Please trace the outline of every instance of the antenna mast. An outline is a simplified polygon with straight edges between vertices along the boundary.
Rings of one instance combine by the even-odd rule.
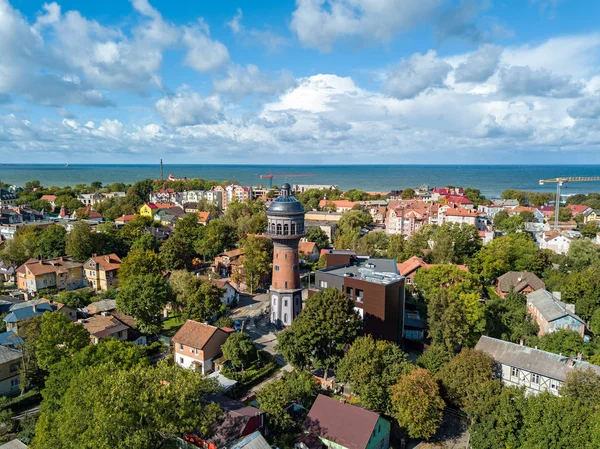
[[[162,182],[164,180],[163,171],[163,162],[161,158],[160,161],[160,178]]]

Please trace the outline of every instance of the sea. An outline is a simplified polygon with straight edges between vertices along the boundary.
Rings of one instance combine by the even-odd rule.
[[[286,182],[292,184],[321,184],[338,185],[341,190],[357,189],[374,192],[387,192],[391,190],[426,185],[433,187],[457,186],[478,188],[488,198],[499,197],[505,189],[516,189],[542,192],[555,191],[555,183],[540,185],[538,180],[572,176],[585,177],[600,176],[600,165],[404,165],[173,165],[165,164],[163,168],[164,178],[171,174],[176,177],[199,178],[221,182],[234,181],[243,185],[260,185],[269,186],[270,178],[260,179],[261,175],[273,175],[273,185],[280,185]],[[115,182],[131,183],[148,178],[160,179],[160,165],[109,165],[77,164],[67,165],[23,164],[0,164],[0,181],[14,185],[22,185],[31,180],[39,180],[43,186],[71,186],[99,181],[106,185]],[[568,195],[579,193],[600,192],[600,182],[574,182],[562,187],[562,193]]]

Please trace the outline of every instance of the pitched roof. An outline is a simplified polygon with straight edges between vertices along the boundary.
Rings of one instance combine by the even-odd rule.
[[[199,211],[198,213],[197,211],[198,221],[200,223],[207,223],[210,217],[210,212],[204,211]]]
[[[227,449],[271,449],[270,445],[265,439],[259,431],[256,431],[251,434],[241,438],[227,445]]]
[[[18,268],[16,272],[23,273],[29,271],[35,276],[50,273],[65,273],[70,269],[83,267],[81,263],[73,261],[69,256],[62,256],[57,258],[41,260],[35,259],[30,259]]]
[[[331,206],[335,206],[337,208],[351,208],[357,204],[359,204],[360,203],[346,200],[329,200],[323,199],[325,200],[320,200],[319,205],[319,207]]]
[[[316,243],[312,242],[300,241],[298,245],[298,247],[299,253],[304,254],[308,254],[310,255],[316,247]]]
[[[224,412],[223,416],[214,426],[214,431],[213,435],[209,440],[218,447],[225,445],[233,440],[241,437],[243,431],[250,420],[256,416],[260,416],[263,412],[255,407],[249,406],[239,401],[220,395],[207,395],[206,399],[210,402],[214,402],[218,404]]]
[[[135,214],[132,214],[130,215],[124,215],[116,219],[115,218],[115,222],[121,222],[126,223],[132,220],[139,215]]]
[[[231,258],[232,257],[240,256],[246,253],[244,248],[238,248],[236,249],[235,249],[223,252],[218,255],[220,257],[226,256]]]
[[[568,315],[584,324],[584,321],[574,313],[568,310],[566,304],[558,299],[551,293],[545,289],[541,289],[527,294],[527,302],[536,308],[545,319],[550,322]]]
[[[449,203],[460,204],[471,205],[474,203],[466,197],[462,196],[454,195],[450,195],[446,197],[446,199]]]
[[[398,273],[404,276],[408,275],[414,271],[419,268],[427,268],[427,269],[431,267],[431,265],[423,261],[423,259],[417,256],[413,256],[402,263],[397,264]]]
[[[22,351],[4,346],[0,346],[0,364],[8,363],[14,361],[22,359]]]
[[[590,368],[600,375],[600,366],[552,353],[485,336],[482,336],[475,347],[476,350],[480,350],[488,354],[495,360],[500,363],[528,371],[536,373],[540,375],[561,381],[565,381],[568,373],[577,368],[584,370]]]
[[[0,445],[0,449],[26,449],[29,447],[18,439],[14,439],[2,445]]]
[[[108,312],[116,310],[116,300],[112,299],[102,299],[104,300],[97,301],[90,304],[86,308],[90,314],[98,314],[102,312]]]
[[[304,423],[304,428],[309,432],[350,449],[366,449],[372,433],[379,419],[379,414],[351,405],[342,403],[336,400],[320,394],[315,401]]]
[[[120,268],[121,263],[121,259],[117,255],[113,253],[113,254],[104,255],[91,257],[91,260],[98,264],[102,270],[107,271],[115,270]]]
[[[210,339],[218,332],[225,332],[214,326],[198,322],[188,319],[171,340],[177,343],[186,345],[196,349],[203,349]]]
[[[15,332],[11,330],[12,331],[8,331],[1,333],[0,334],[0,345],[4,346],[15,347],[24,343],[24,340],[19,337]]]
[[[47,202],[52,202],[56,200],[57,196],[55,195],[42,195],[40,198],[40,200],[49,201]]]
[[[573,216],[580,214],[581,214],[587,210],[587,209],[591,209],[590,207],[585,205],[572,204],[570,205],[565,206],[572,211]]]
[[[18,323],[25,320],[33,317],[37,315],[41,315],[46,312],[52,312],[54,309],[50,304],[46,303],[40,303],[40,304],[17,308],[3,318],[6,323]]]
[[[468,209],[458,207],[460,208],[450,208],[448,209],[443,213],[447,216],[451,216],[472,217],[476,217],[480,215],[482,215],[482,213],[476,210]]]
[[[545,283],[533,273],[524,271],[524,272],[511,271],[504,274],[498,278],[498,285],[501,292],[509,292],[512,287],[517,293],[521,291],[529,285],[533,290],[537,290],[545,288]]]
[[[129,329],[129,327],[117,319],[111,316],[96,315],[81,322],[85,329],[93,336],[100,339],[101,338]]]

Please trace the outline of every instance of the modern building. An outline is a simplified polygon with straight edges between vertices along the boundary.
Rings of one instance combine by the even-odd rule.
[[[512,291],[521,294],[527,294],[545,288],[545,284],[538,276],[531,272],[522,272],[510,271],[497,278],[497,283],[496,292],[499,297],[505,298],[508,293]]]
[[[302,309],[302,290],[300,282],[300,272],[298,247],[300,239],[305,236],[304,227],[304,210],[302,204],[291,195],[291,188],[288,183],[284,183],[281,188],[279,197],[272,202],[267,211],[268,225],[265,236],[272,239],[274,244],[273,257],[272,286],[270,290],[271,304],[271,323],[278,325],[289,326]]]
[[[85,287],[85,282],[83,272],[83,264],[74,261],[68,256],[62,256],[56,258],[44,260],[40,258],[36,259],[30,259],[17,269],[17,286],[20,290],[33,293],[46,288],[55,288],[59,290],[71,290]]]
[[[218,190],[192,190],[182,192],[180,200],[181,204],[187,204],[189,203],[196,204],[202,200],[205,200],[209,203],[213,204],[220,209],[224,208],[223,207],[223,192]]]
[[[183,368],[187,368],[196,369],[203,374],[209,374],[213,369],[213,361],[222,354],[221,348],[231,333],[229,329],[220,328],[188,319],[175,335],[172,340],[174,344],[174,355],[175,363]]]
[[[297,439],[295,445],[295,449],[316,449],[320,448],[345,449],[389,449],[390,443],[391,423],[377,413],[319,394],[309,412],[303,426],[306,433]]]
[[[338,190],[338,185],[332,185],[312,184],[295,184],[291,190],[295,193],[302,193],[308,190]]]
[[[403,329],[405,297],[405,278],[398,273],[395,259],[377,259],[366,256],[357,256],[351,251],[336,251],[332,250],[326,254],[327,260],[327,268],[315,272],[315,283],[316,290],[322,290],[328,288],[335,288],[354,300],[355,307],[363,320],[364,332],[377,338],[400,343],[403,336]],[[308,295],[315,294],[313,289]]]
[[[540,328],[538,335],[543,335],[563,329],[577,332],[583,339],[585,331],[585,325],[584,320],[575,314],[574,305],[565,303],[560,300],[560,293],[556,292],[552,293],[544,289],[540,289],[531,293],[527,294],[527,307],[529,312]]]
[[[163,188],[158,191],[150,193],[149,198],[150,202],[157,203],[177,203],[181,201],[182,194],[180,192],[176,192],[173,188]]]
[[[222,200],[222,209],[225,210],[229,204],[233,201],[244,202],[253,198],[253,192],[252,187],[243,186],[232,184],[224,187],[222,186],[216,186],[212,188],[212,192],[220,192]]]
[[[97,291],[105,291],[111,288],[116,288],[118,283],[118,271],[121,264],[121,260],[116,254],[100,255],[93,255],[89,260],[85,262],[84,267],[85,276],[88,287],[92,288]]]
[[[568,374],[576,369],[586,370],[590,368],[600,376],[600,366],[581,361],[579,358],[572,358],[485,336],[482,336],[474,349],[485,352],[495,360],[495,377],[508,385],[518,387],[525,387],[527,393],[536,395],[543,391],[547,391],[559,397],[560,386],[565,382]]]

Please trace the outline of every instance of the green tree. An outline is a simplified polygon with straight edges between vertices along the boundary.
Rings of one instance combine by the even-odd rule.
[[[200,278],[194,277],[190,281],[187,287],[185,297],[186,295],[183,311],[183,318],[203,322],[207,321],[216,316],[222,315],[225,310],[225,306],[220,299],[223,294],[223,289],[219,288],[214,284],[210,282],[203,282]]]
[[[432,373],[437,373],[441,367],[445,365],[450,359],[450,355],[445,345],[437,343],[438,344],[432,344],[426,351],[421,354],[417,360],[417,365],[428,370]]]
[[[593,332],[596,337],[600,336],[600,308],[597,308],[592,315],[589,325],[590,330]]]
[[[579,226],[579,230],[584,237],[592,239],[596,237],[596,236],[599,231],[598,224],[595,222],[588,222],[590,223],[583,224]]]
[[[408,189],[404,189],[401,194],[401,198],[404,200],[407,200],[415,198],[416,194],[415,190],[411,188],[406,188]]]
[[[571,209],[565,207],[561,207],[559,210],[559,221],[564,222],[570,221],[574,218],[573,217]],[[556,216],[552,216],[550,221],[554,221]]]
[[[136,216],[126,224],[122,227],[121,233],[124,239],[130,244],[143,234],[145,228],[149,227],[153,225],[153,219],[149,217],[145,216]]]
[[[104,254],[115,254],[120,257],[124,257],[127,253],[129,249],[128,246],[120,232],[116,228],[113,222],[108,221],[101,224],[96,227],[96,233],[95,237],[98,241],[97,245],[100,252]]]
[[[401,376],[410,370],[411,365],[407,362],[406,355],[395,343],[379,340],[374,340],[372,336],[368,335],[355,340],[340,362],[336,371],[336,380],[343,382],[349,382],[353,392],[360,396],[361,405],[369,409],[383,412],[387,412],[390,403],[389,398],[389,387],[397,383]]]
[[[329,239],[326,233],[319,227],[313,227],[308,229],[307,236],[307,240],[315,243],[319,251],[329,246]]]
[[[493,379],[494,365],[494,361],[490,356],[483,352],[467,348],[463,350],[438,371],[437,378],[441,382],[443,394],[447,401],[463,409],[467,409],[475,404],[478,398],[489,382],[500,382]]]
[[[395,259],[398,262],[405,260],[405,240],[403,234],[393,234],[389,236],[387,257]]]
[[[160,256],[164,264],[168,270],[190,268],[192,264],[192,254],[188,245],[185,240],[175,235],[164,242],[160,249]]]
[[[131,246],[131,250],[135,250],[150,251],[158,253],[160,249],[160,241],[154,237],[151,233],[143,233],[133,241]]]
[[[302,311],[294,320],[289,328],[280,333],[277,348],[289,362],[300,368],[310,366],[323,369],[326,376],[329,369],[335,369],[344,354],[346,346],[352,344],[362,330],[362,322],[354,307],[353,301],[340,291],[331,288],[316,293],[308,299]]]
[[[84,222],[78,222],[73,225],[71,232],[66,236],[66,252],[75,260],[81,262],[87,261],[94,253],[98,252],[98,241],[89,224]]]
[[[571,268],[576,271],[582,271],[592,266],[600,267],[600,245],[596,245],[592,241],[585,239],[579,239],[572,242],[567,253],[568,263]]]
[[[557,331],[530,338],[525,341],[526,345],[532,347],[536,347],[544,351],[560,354],[571,357],[575,357],[580,353],[586,352],[584,342],[580,334],[576,332],[563,329],[556,330]]]
[[[434,345],[440,345],[446,348],[449,355],[453,354],[467,343],[469,335],[470,327],[463,309],[456,297],[445,291],[442,291],[430,297],[428,305],[428,313],[429,335]]]
[[[273,257],[273,245],[271,240],[266,238],[250,236],[243,243],[243,247],[245,251],[244,274],[247,286],[249,285],[251,294],[262,284],[262,279],[271,272],[271,264]]]
[[[565,382],[561,385],[560,392],[561,396],[575,398],[586,407],[598,407],[600,404],[600,375],[590,367],[586,369],[576,369],[567,373]]]
[[[197,245],[196,250],[205,260],[213,258],[223,251],[233,248],[237,240],[236,229],[232,226],[221,219],[217,219],[210,221],[206,227],[206,230],[202,239]]]
[[[538,325],[531,318],[527,310],[526,303],[526,297],[513,291],[508,293],[504,299],[492,299],[488,301],[486,309],[487,335],[492,337],[517,343],[520,339],[535,336],[539,330]]]
[[[40,337],[35,342],[35,351],[38,364],[40,368],[47,371],[50,370],[51,366],[65,358],[71,356],[75,353],[90,343],[90,336],[85,328],[74,323],[62,313],[58,312],[44,313],[42,317]]]
[[[170,299],[170,294],[168,286],[164,281],[162,275],[158,274],[141,274],[127,279],[126,283],[121,283],[119,292],[116,299],[117,310],[134,317],[136,327],[145,333],[156,333],[160,331],[161,327],[161,321],[160,314]]]
[[[21,393],[32,387],[37,387],[42,386],[45,375],[44,371],[39,367],[37,357],[37,342],[41,336],[41,331],[42,317],[38,315],[24,321],[19,327],[19,337],[25,342],[18,347],[23,352],[20,376],[20,381]]]
[[[119,281],[121,285],[125,284],[131,279],[137,276],[149,274],[154,275],[162,274],[164,267],[163,263],[159,255],[151,251],[147,250],[136,249],[129,252],[129,253],[122,261],[119,271]]]
[[[442,421],[445,404],[440,396],[437,382],[430,372],[422,368],[416,368],[411,372],[401,377],[398,383],[390,388],[392,415],[402,427],[406,428],[409,436],[413,438],[422,438],[427,439],[434,435]]]
[[[50,225],[41,232],[37,240],[38,252],[45,258],[54,258],[66,254],[66,239],[67,233],[65,228],[60,225]]]
[[[273,434],[281,438],[287,434],[294,434],[294,431],[300,431],[300,419],[294,416],[290,407],[291,404],[298,404],[306,409],[310,408],[319,392],[319,387],[311,373],[306,371],[298,370],[285,373],[282,378],[269,383],[257,392],[257,400],[260,405],[260,409],[265,412],[272,427]]]
[[[135,366],[129,369],[116,369],[103,365],[83,370],[70,383],[60,403],[60,407],[54,415],[53,426],[41,425],[47,422],[42,413],[31,448],[36,449],[72,448],[89,449],[140,449],[173,447],[177,439],[189,431],[208,436],[211,426],[222,413],[217,404],[207,402],[204,397],[215,390],[214,380],[202,377],[191,371],[161,363],[156,367]],[[94,388],[80,388],[94,378]]]
[[[196,247],[201,239],[205,229],[205,227],[198,223],[198,218],[196,214],[189,214],[177,221],[175,225],[175,232],[174,236],[184,241],[191,251]]]
[[[237,332],[230,335],[222,347],[223,356],[228,360],[229,360],[234,367],[244,369],[257,360],[258,356],[257,348],[248,334],[241,332]]]

